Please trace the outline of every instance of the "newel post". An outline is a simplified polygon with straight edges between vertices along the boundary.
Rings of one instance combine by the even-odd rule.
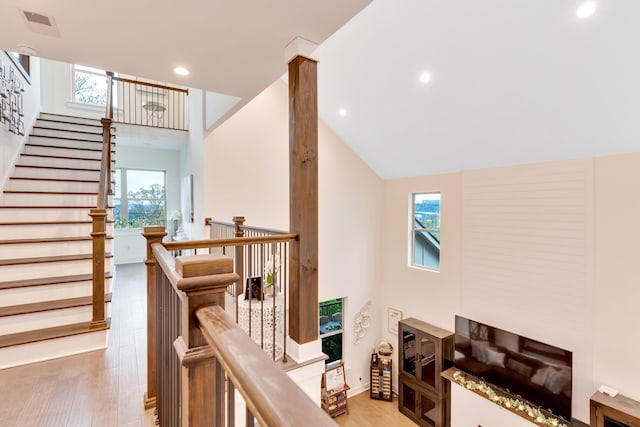
[[[212,350],[201,332],[195,310],[209,306],[217,305],[224,309],[226,287],[238,281],[239,276],[233,272],[234,267],[232,258],[217,254],[204,254],[176,258],[175,271],[181,278],[177,284],[177,289],[186,295],[186,301],[183,306],[189,311],[182,316],[189,321],[183,323],[181,334],[174,343],[174,348],[183,368],[182,375],[182,420],[189,420],[186,425],[195,427],[204,426],[222,426],[224,418],[224,392],[225,376],[217,364]]]
[[[240,295],[243,291],[244,275],[244,246],[240,245],[235,247],[235,272],[239,274],[239,279],[236,285],[236,295]],[[235,237],[238,238],[244,237],[245,233],[242,227],[245,221],[245,216],[234,216],[233,221],[235,225]],[[236,321],[238,320],[238,313],[236,312]],[[236,311],[238,308],[236,303]]]
[[[106,327],[105,306],[105,249],[106,227],[106,220],[107,214],[106,209],[91,209],[89,215],[92,219],[92,230],[91,234],[92,240],[92,318],[91,327]]]
[[[157,263],[152,250],[152,244],[157,243],[161,243],[163,239],[167,234],[163,226],[152,226],[150,227],[145,227],[142,235],[146,239],[147,245],[147,252],[145,262],[147,269],[147,370],[147,390],[145,394],[144,404],[145,410],[156,406],[156,371],[157,367],[156,346],[156,335],[157,331],[156,318],[157,299],[156,278]]]

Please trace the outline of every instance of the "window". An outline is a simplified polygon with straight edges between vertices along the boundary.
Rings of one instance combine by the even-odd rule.
[[[412,244],[411,265],[436,270],[440,270],[440,193],[421,193],[419,194],[412,194],[412,209],[411,224]]]
[[[116,229],[139,228],[149,225],[165,225],[166,211],[165,172],[159,171],[124,169],[115,169],[114,214]]]
[[[322,340],[322,351],[330,357],[324,362],[328,365],[334,362],[339,363],[342,359],[343,337],[343,298],[321,302],[319,305],[320,321],[320,336]]]
[[[103,106],[106,105],[107,91],[107,78],[104,70],[78,65],[73,65],[74,86],[74,101],[80,103]]]

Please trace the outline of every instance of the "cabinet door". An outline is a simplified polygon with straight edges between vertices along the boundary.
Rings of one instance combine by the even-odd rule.
[[[439,425],[439,420],[438,411],[440,410],[440,406],[437,401],[433,398],[423,393],[420,393],[419,417],[424,425],[432,426],[434,427]]]
[[[434,390],[437,390],[439,382],[437,354],[438,356],[438,342],[429,336],[420,334],[419,339],[420,343],[419,348],[419,361],[415,362],[419,364],[419,379],[424,384]]]
[[[405,327],[401,329],[402,347],[401,351],[402,359],[401,364],[402,372],[417,378],[416,365],[419,355],[417,345],[416,333],[411,329]]]

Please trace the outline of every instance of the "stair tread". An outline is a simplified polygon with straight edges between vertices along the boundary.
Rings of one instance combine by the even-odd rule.
[[[4,190],[3,192],[6,194],[44,194],[67,195],[97,195],[97,191],[89,192],[85,192],[63,191],[50,191],[28,190]]]
[[[30,177],[13,177],[13,176],[8,179],[12,180],[16,180],[39,181],[44,181],[63,182],[86,183],[98,183],[101,181],[97,180],[76,179],[58,178],[52,178]],[[112,181],[112,183],[114,182],[116,181]]]
[[[67,120],[55,120],[50,118],[46,118],[38,117],[38,119],[37,120],[49,122],[60,123],[76,125],[85,126],[89,126],[98,128],[102,128],[102,125],[99,123],[94,124],[86,123],[71,122]],[[66,116],[58,115],[56,116],[65,117],[74,117],[72,116]],[[50,114],[49,112],[44,114]],[[51,114],[52,115],[57,115],[52,113]]]
[[[93,325],[92,322],[84,322],[60,326],[29,331],[17,333],[9,334],[0,337],[0,348],[25,344],[52,339],[106,330],[109,328],[109,319],[105,325]]]
[[[38,263],[59,262],[92,259],[92,254],[76,254],[72,255],[64,255],[41,257],[22,258],[10,259],[4,259],[0,260],[0,266],[12,265],[34,264]],[[110,253],[106,253],[104,258],[111,258],[114,256]]]
[[[49,311],[66,309],[92,305],[92,296],[84,296],[65,299],[44,301],[33,303],[23,304],[10,306],[0,307],[0,318],[3,317],[28,314]],[[112,299],[112,294],[110,293],[105,294],[105,302],[110,303]]]
[[[9,244],[16,244],[39,243],[49,243],[62,242],[85,241],[91,241],[93,237],[89,236],[79,236],[77,237],[56,237],[38,238],[22,239],[0,240],[0,245]],[[112,240],[114,236],[108,235],[104,237],[108,240]]]
[[[90,130],[81,130],[67,129],[51,127],[43,126],[39,126],[35,125],[37,126],[33,126],[33,129],[40,129],[44,130],[64,132],[81,133],[95,135],[102,135],[102,132],[101,132],[97,130],[103,128],[100,126],[95,126],[98,128],[94,133]],[[31,134],[31,136],[44,136],[42,135],[37,135]],[[94,126],[92,125],[87,125],[90,126]]]
[[[103,151],[101,147],[92,148],[84,147],[80,147],[66,146],[43,144],[34,143],[28,142],[30,143],[25,143],[25,146],[50,148],[70,150],[87,151],[95,152],[99,152]],[[102,144],[102,142],[90,141],[83,141],[86,142],[91,142],[97,144]],[[39,136],[37,137],[50,138],[55,138],[57,137]],[[64,139],[72,140],[71,138],[59,138]],[[111,149],[112,153],[115,153],[115,150]],[[28,154],[22,154],[25,155],[30,155]]]
[[[100,168],[85,168],[69,167],[57,166],[35,165],[29,165],[17,164],[14,166],[19,167],[30,168],[47,169],[64,170],[79,171],[100,172]]]
[[[30,206],[16,205],[0,205],[0,209],[9,208],[32,209],[96,209],[96,206],[56,206],[52,205],[48,206],[36,206],[28,205]],[[113,206],[108,206],[108,208],[113,208]]]
[[[92,273],[87,274],[53,277],[47,277],[35,279],[29,279],[13,281],[0,282],[0,289],[8,289],[28,287],[49,285],[67,283],[86,281],[92,280]],[[109,272],[105,274],[105,279],[110,279],[114,276]]]
[[[63,140],[93,144],[97,144],[102,145],[104,141],[98,140],[68,136],[46,135],[34,134],[30,134],[29,137],[38,138],[43,138],[52,139]],[[43,145],[50,146],[47,144],[41,143],[37,141],[31,141],[26,144],[42,146]],[[75,132],[61,129],[54,129],[52,130],[63,132]],[[74,148],[72,147],[67,147],[56,145],[53,147],[68,148]],[[88,132],[74,131],[81,133],[92,134]],[[115,141],[112,141],[112,145],[115,146]],[[96,136],[101,136],[101,134],[96,134]],[[115,138],[115,134],[110,137]]]
[[[0,226],[22,226],[45,225],[61,225],[84,224],[91,224],[92,222],[90,219],[85,221],[33,221],[19,222],[21,221],[13,222],[0,222]],[[111,223],[115,222],[111,219],[107,219],[107,223]]]

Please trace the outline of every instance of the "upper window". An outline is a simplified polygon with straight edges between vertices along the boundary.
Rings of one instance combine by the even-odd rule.
[[[115,229],[140,228],[150,225],[165,225],[166,211],[165,171],[136,170],[132,169],[115,169],[114,213],[115,223]]]
[[[73,65],[74,87],[74,101],[80,103],[103,106],[106,105],[107,91],[107,82],[106,73],[104,70],[78,65]]]
[[[440,193],[418,193],[412,195],[412,209],[411,224],[412,244],[411,265],[436,270],[440,270]]]
[[[343,298],[320,302],[319,309],[320,319],[319,317],[320,336],[322,340],[322,350],[329,358],[324,362],[328,365],[335,362],[339,363],[342,359],[343,335]]]

